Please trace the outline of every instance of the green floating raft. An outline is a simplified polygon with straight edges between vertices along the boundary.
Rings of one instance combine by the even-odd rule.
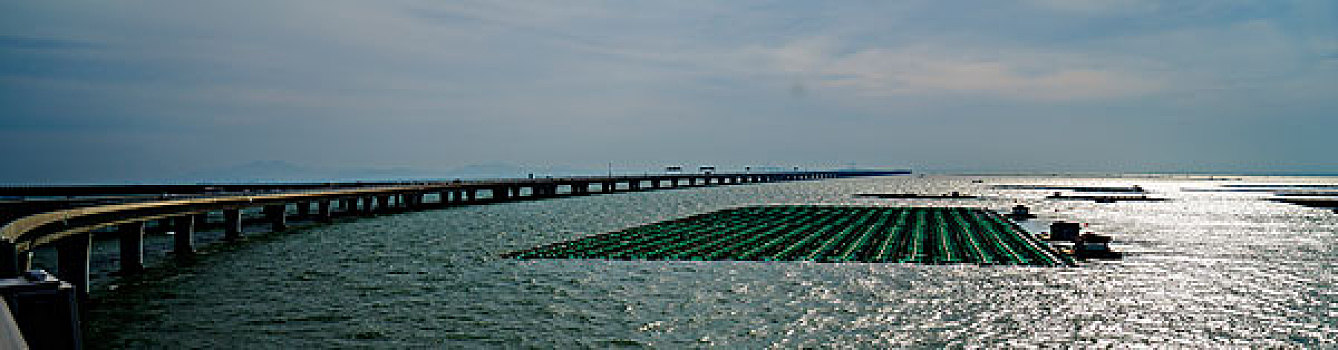
[[[798,206],[759,206],[729,209],[551,244],[503,255],[510,258],[532,259],[684,260],[689,261],[789,261],[1056,266],[1075,266],[1074,261],[1034,237],[1011,221],[994,212],[977,208],[953,207],[870,207],[802,205]]]

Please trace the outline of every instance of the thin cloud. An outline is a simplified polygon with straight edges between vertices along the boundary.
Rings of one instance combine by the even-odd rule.
[[[876,96],[899,95],[921,95],[947,93],[962,94],[978,94],[1009,98],[1056,101],[1119,98],[1156,93],[1162,84],[1152,79],[1139,77],[1135,72],[1122,72],[1076,67],[1058,67],[1038,68],[1031,64],[1014,62],[966,60],[887,50],[869,50],[834,59],[830,67],[824,70],[825,75],[833,77],[824,81],[826,85],[855,88],[859,93]]]

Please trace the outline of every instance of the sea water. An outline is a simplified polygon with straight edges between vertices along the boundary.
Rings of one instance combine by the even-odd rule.
[[[104,281],[120,288],[97,290],[84,321],[89,348],[515,348],[855,347],[860,348],[1023,347],[1338,347],[1338,293],[1334,266],[1338,259],[1338,213],[1267,201],[1268,193],[1193,191],[1232,183],[1338,183],[1338,179],[1245,177],[1230,182],[1178,177],[1002,177],[917,175],[682,189],[473,206],[366,218],[248,237],[245,242],[212,248],[195,261],[141,278]],[[1055,220],[1082,222],[1086,230],[1114,236],[1113,249],[1126,253],[1123,260],[1086,262],[1075,268],[784,262],[698,262],[501,259],[501,253],[725,208],[760,204],[805,204],[975,206],[999,210],[1023,203],[1040,216],[1025,225],[1040,230]],[[995,189],[996,184],[1091,186],[1140,186],[1169,201],[1104,203],[1044,199],[1052,191]],[[949,193],[982,194],[982,199],[883,199],[854,197],[858,193]]]

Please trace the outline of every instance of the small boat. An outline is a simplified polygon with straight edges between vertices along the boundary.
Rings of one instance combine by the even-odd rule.
[[[1012,219],[1017,220],[1023,220],[1037,217],[1036,215],[1031,213],[1028,207],[1019,204],[1014,206],[1009,214],[1006,214],[1006,216]]]
[[[1122,258],[1122,253],[1111,251],[1109,245],[1111,238],[1110,236],[1100,235],[1089,233],[1084,233],[1075,240],[1073,250],[1075,257],[1083,259],[1118,259]]]

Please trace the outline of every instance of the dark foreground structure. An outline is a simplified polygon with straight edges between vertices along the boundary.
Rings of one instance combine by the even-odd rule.
[[[1007,219],[994,212],[978,208],[944,207],[881,207],[805,206],[763,206],[728,209],[539,247],[505,255],[522,259],[564,259],[790,261],[890,263],[1058,266],[1075,266],[1072,259],[1057,252]]]

